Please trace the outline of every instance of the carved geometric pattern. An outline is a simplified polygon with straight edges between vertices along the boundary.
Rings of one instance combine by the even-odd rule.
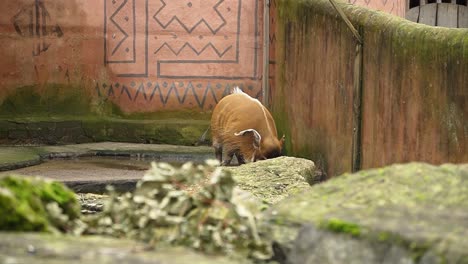
[[[206,45],[199,50],[198,50],[189,43],[187,42],[184,43],[181,48],[177,49],[172,48],[167,42],[164,42],[163,45],[158,48],[153,54],[157,54],[162,48],[167,47],[173,54],[177,56],[187,47],[191,50],[198,56],[203,53],[203,52],[209,48],[210,48],[216,53],[218,57],[221,57],[232,48],[232,45],[228,46],[227,48],[223,50],[219,50],[211,43],[206,44]]]
[[[129,84],[113,83],[109,85],[107,84],[96,84],[95,88],[99,97],[112,99],[113,98],[123,98],[134,102],[138,100],[142,100],[149,102],[160,103],[163,107],[167,105],[170,100],[176,100],[180,105],[184,105],[188,101],[192,99],[195,101],[197,106],[201,109],[206,109],[208,101],[216,103],[225,96],[230,94],[233,85],[220,83],[203,85],[199,83],[195,84],[190,81],[186,83],[182,82],[144,82],[138,83],[132,82]],[[239,87],[250,94],[255,91],[253,85],[245,86],[241,83]],[[259,98],[262,94],[261,89],[257,93],[252,96]]]
[[[104,62],[111,70],[115,74],[119,77],[148,77],[148,0],[104,0]]]
[[[158,60],[168,59],[173,57],[166,55],[175,55],[176,58],[193,59],[200,61],[218,60],[229,52],[231,59],[235,59],[236,52],[233,48],[237,41],[238,37],[229,36],[229,30],[235,28],[237,25],[228,25],[227,21],[222,14],[231,13],[235,11],[240,12],[240,8],[231,7],[237,1],[214,0],[187,0],[187,4],[180,1],[169,1],[159,0],[162,5],[158,8],[153,17],[156,22],[161,33],[156,38],[157,47],[153,53],[158,55]],[[171,52],[167,54],[158,54],[166,50]],[[221,31],[225,26],[229,26],[226,30]],[[223,7],[223,12],[219,10]],[[179,31],[181,27],[184,31]]]
[[[189,0],[179,1],[157,0],[153,8],[153,19],[150,25],[152,36],[151,41],[152,53],[154,57],[156,69],[155,73],[158,78],[173,79],[253,79],[257,78],[258,56],[261,49],[259,19],[259,0]]]
[[[17,13],[12,18],[13,25],[18,35],[29,38],[34,38],[32,54],[34,56],[38,56],[42,53],[47,51],[51,45],[48,41],[51,37],[62,38],[63,33],[59,25],[57,25],[50,15],[42,0],[35,0],[33,4],[25,6]]]
[[[131,63],[135,62],[135,40],[136,36],[135,23],[135,0],[112,0],[110,9],[111,11],[109,20],[107,22],[107,29],[106,43],[108,48],[106,63],[120,63],[127,62]]]

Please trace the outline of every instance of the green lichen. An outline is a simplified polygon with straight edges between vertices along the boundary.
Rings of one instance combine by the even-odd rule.
[[[42,231],[67,230],[79,216],[79,206],[74,193],[69,190],[61,183],[34,178],[15,175],[10,175],[0,178],[0,216],[0,230],[17,231]]]
[[[360,236],[361,232],[361,229],[357,224],[351,223],[334,218],[321,222],[321,227],[328,230],[339,233],[344,233],[356,237]]]
[[[7,117],[24,116],[33,115],[31,116],[50,115],[86,115],[92,112],[91,102],[88,96],[79,87],[59,85],[60,84],[48,84],[40,87],[36,85],[19,87],[14,89],[9,95],[0,102],[0,116]]]

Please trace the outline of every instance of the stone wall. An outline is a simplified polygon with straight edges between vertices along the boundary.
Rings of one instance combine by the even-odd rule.
[[[270,102],[280,133],[286,133],[287,139],[286,146],[287,154],[311,158],[331,176],[351,171],[353,160],[352,155],[354,143],[360,152],[360,168],[378,167],[393,163],[413,161],[436,163],[468,161],[468,141],[467,137],[468,95],[468,31],[464,29],[437,28],[413,23],[403,19],[356,6],[341,4],[346,14],[360,31],[363,38],[362,83],[359,87],[362,94],[362,104],[354,106],[359,110],[353,113],[353,107],[357,102],[353,93],[355,53],[357,42],[350,31],[327,0],[303,1],[281,0],[276,2],[276,38],[275,82],[271,87]],[[360,142],[352,139],[354,131],[360,129]],[[362,117],[354,124],[353,118],[360,113]]]

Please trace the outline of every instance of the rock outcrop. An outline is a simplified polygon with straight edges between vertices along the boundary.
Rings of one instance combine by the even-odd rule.
[[[323,180],[323,176],[317,169],[312,161],[306,159],[290,157],[279,157],[273,159],[258,161],[259,162],[245,164],[237,167],[226,167],[227,170],[231,171],[238,187],[243,190],[248,191],[261,200],[268,204],[274,204],[289,196],[311,188],[310,185],[317,183]]]
[[[468,165],[449,165],[435,166],[422,163],[411,163],[364,171],[337,177],[327,182],[313,186],[310,190],[283,201],[273,206],[266,216],[266,225],[275,243],[276,257],[284,263],[468,263],[468,176]]]

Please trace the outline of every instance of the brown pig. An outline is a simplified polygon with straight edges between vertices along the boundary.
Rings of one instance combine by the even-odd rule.
[[[226,96],[218,103],[213,111],[211,122],[211,134],[216,157],[223,165],[229,165],[235,154],[240,165],[246,162],[254,162],[258,160],[277,157],[281,155],[284,138],[278,139],[275,123],[268,109],[261,104],[259,100],[251,97],[236,86],[230,95]],[[226,157],[223,163],[223,149]]]

